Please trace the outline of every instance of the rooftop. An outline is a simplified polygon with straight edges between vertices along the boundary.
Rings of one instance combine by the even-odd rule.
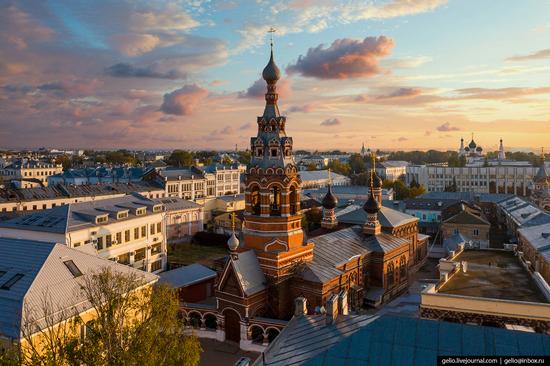
[[[548,302],[527,271],[521,264],[513,252],[496,250],[465,250],[451,260],[459,262],[467,261],[467,272],[458,271],[440,288],[437,292],[447,294],[518,301],[537,302]]]
[[[159,283],[166,283],[174,288],[178,288],[192,285],[216,277],[216,272],[215,272],[207,267],[197,263],[163,272],[159,274]]]
[[[378,316],[354,315],[338,317],[336,321],[327,326],[324,315],[295,316],[272,344],[268,346],[263,356],[258,358],[253,365],[258,366],[309,365],[313,366],[346,365],[401,365],[435,365],[438,355],[537,355],[550,353],[550,336],[542,334],[517,331],[481,326],[466,325],[448,322],[386,315]]]

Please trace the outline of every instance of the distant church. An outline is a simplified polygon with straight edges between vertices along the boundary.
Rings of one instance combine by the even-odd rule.
[[[294,311],[294,298],[306,297],[309,313],[326,311],[328,301],[333,303],[334,299],[348,303],[352,309],[357,309],[366,303],[376,306],[389,300],[408,289],[410,275],[422,265],[427,255],[427,236],[418,234],[418,218],[381,206],[382,181],[372,170],[369,182],[370,187],[368,199],[363,208],[353,213],[360,224],[354,225],[339,224],[334,212],[338,202],[330,187],[322,202],[324,210],[322,227],[314,237],[307,238],[302,228],[302,216],[300,208],[301,180],[293,154],[293,138],[287,135],[286,116],[280,116],[276,86],[281,73],[274,60],[272,47],[270,59],[262,74],[267,86],[264,113],[257,118],[257,135],[251,138],[251,161],[246,174],[245,209],[242,234],[239,239],[234,232],[228,242],[229,254],[218,276],[214,308],[210,309],[198,304],[185,304],[184,315],[188,317],[193,313],[216,314],[218,331],[222,338],[240,343],[241,347],[250,345],[258,329],[264,329],[266,338],[269,330],[284,326],[284,321],[290,319]]]
[[[537,173],[533,179],[533,187],[532,191],[531,196],[532,201],[540,207],[540,208],[550,212],[550,177],[547,172],[545,167],[544,150],[541,154],[541,164]]]

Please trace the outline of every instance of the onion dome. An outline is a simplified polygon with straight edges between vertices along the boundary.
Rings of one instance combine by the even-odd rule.
[[[338,200],[336,196],[332,193],[331,187],[329,184],[327,193],[324,197],[322,201],[322,206],[326,209],[333,209],[337,206],[338,202]]]
[[[473,139],[472,139],[469,144],[468,147],[469,145],[470,149],[474,149],[478,146],[477,145],[474,141]]]
[[[229,248],[230,251],[234,251],[239,247],[240,243],[234,232],[233,232],[229,239],[228,238],[227,244]]]
[[[280,71],[276,64],[275,65],[273,54],[273,47],[271,50],[271,54],[270,59],[268,63],[263,70],[262,75],[263,78],[268,84],[275,83],[280,79]]]
[[[378,212],[380,208],[380,204],[375,198],[372,191],[371,191],[368,199],[364,205],[363,208],[366,212],[370,214],[374,214]]]
[[[478,146],[476,149],[477,152],[482,152],[483,150],[481,146]]]
[[[463,149],[468,152],[470,151],[470,148],[467,146]]]
[[[369,176],[368,181],[368,186],[370,187],[377,188],[381,188],[383,183],[381,178],[374,172],[373,173],[373,174]]]

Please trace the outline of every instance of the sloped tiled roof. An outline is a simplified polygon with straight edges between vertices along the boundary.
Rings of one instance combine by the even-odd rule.
[[[142,278],[143,283],[155,282],[158,277],[153,274],[145,272],[101,258],[84,250],[75,250],[61,244],[16,239],[0,238],[0,273],[5,272],[0,278],[0,286],[16,274],[23,274],[22,278],[18,281],[8,290],[0,289],[0,334],[15,339],[20,339],[21,322],[26,318],[25,311],[31,311],[42,327],[43,305],[45,300],[51,301],[51,305],[54,310],[70,312],[71,309],[79,313],[91,307],[80,290],[85,278],[104,267],[109,267],[114,271],[137,275]],[[82,276],[75,277],[63,262],[72,260],[78,269],[82,272]]]
[[[367,237],[364,243],[365,247],[370,251],[375,252],[388,253],[401,247],[409,244],[408,240],[391,235],[383,233],[373,236]]]
[[[314,260],[318,263],[324,263],[334,267],[344,264],[354,257],[367,254],[369,251],[363,246],[364,236],[362,233],[362,228],[359,226],[354,226],[315,237],[311,240],[315,243],[314,250]]]
[[[216,272],[203,265],[196,263],[163,272],[159,274],[159,283],[166,283],[174,288],[178,288],[192,285],[216,277]]]
[[[444,223],[463,224],[481,225],[485,225],[489,226],[490,224],[484,216],[481,211],[478,212],[469,208],[468,206],[462,205],[460,212],[453,216],[443,221]]]

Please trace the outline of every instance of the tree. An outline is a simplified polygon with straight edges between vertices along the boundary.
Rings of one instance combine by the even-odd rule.
[[[343,174],[341,175],[349,176],[351,169],[349,165],[340,161],[341,160],[333,160],[329,162],[328,167],[332,171],[338,174]]]
[[[25,313],[21,327],[25,342],[19,355],[10,352],[0,356],[0,364],[11,362],[14,357],[19,358],[14,364],[46,366],[69,365],[88,365],[107,366],[176,365],[197,366],[202,350],[196,337],[183,335],[183,320],[178,316],[179,304],[176,292],[164,285],[152,287],[144,284],[141,276],[124,272],[115,272],[106,266],[97,272],[82,278],[80,290],[92,309],[82,314],[74,307],[61,311],[54,307],[49,294],[45,294],[39,311],[29,307]],[[86,337],[81,337],[80,329],[86,329]]]
[[[308,171],[313,171],[317,170],[317,165],[315,163],[311,162],[310,164],[309,162],[306,168]]]
[[[182,167],[191,166],[193,163],[193,154],[187,151],[181,150],[174,150],[168,159],[168,164],[169,164],[176,167]]]
[[[352,172],[356,174],[358,174],[362,173],[366,171],[365,162],[365,160],[358,154],[353,154],[350,156],[349,163]]]
[[[103,366],[130,365],[182,365],[197,366],[199,361],[201,350],[200,344],[194,336],[184,336],[183,331],[183,320],[178,317],[179,302],[175,291],[164,285],[152,287],[148,286],[135,289],[141,284],[141,280],[137,275],[114,272],[107,267],[92,275],[85,278],[82,285],[82,290],[92,307],[95,316],[93,321],[86,323],[87,335],[84,340],[80,340],[69,345],[71,363]],[[84,319],[79,319],[82,324]]]
[[[238,154],[238,161],[242,164],[248,165],[250,163],[251,159],[251,155],[250,151],[240,151],[236,154]]]

